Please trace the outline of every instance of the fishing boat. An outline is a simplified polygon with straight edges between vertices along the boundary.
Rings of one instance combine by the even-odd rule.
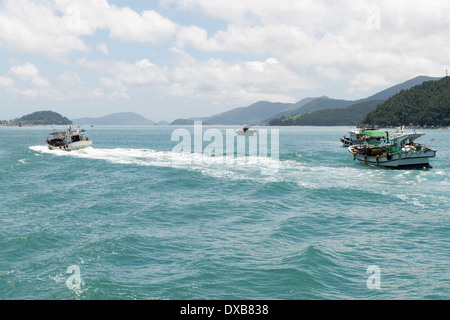
[[[46,143],[51,150],[62,150],[69,151],[81,149],[89,147],[92,145],[92,140],[85,136],[86,132],[84,129],[73,129],[70,127],[64,131],[56,131],[49,134],[50,137],[47,138]]]
[[[366,142],[361,144],[349,146],[348,148],[349,152],[353,154],[354,160],[378,166],[394,168],[429,168],[433,167],[429,163],[429,159],[435,157],[437,150],[416,142],[417,139],[425,135],[424,133],[414,132],[408,133],[398,132],[390,137],[388,132],[385,139],[380,145],[372,145]],[[365,136],[370,136],[370,132],[366,132]]]
[[[236,129],[235,131],[238,135],[249,136],[253,136],[257,131],[253,129],[250,128],[250,126],[246,125],[239,129]]]

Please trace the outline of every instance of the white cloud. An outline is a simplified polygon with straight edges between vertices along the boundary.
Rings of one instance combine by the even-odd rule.
[[[87,52],[88,48],[79,37],[83,32],[75,32],[67,28],[67,24],[64,18],[56,15],[54,11],[43,3],[26,0],[3,0],[0,4],[0,47],[5,47],[12,51],[36,53],[50,57],[58,57],[69,53],[73,51],[80,51]]]
[[[81,36],[93,35],[100,29],[108,29],[111,38],[129,42],[145,42],[153,44],[160,44],[172,39],[176,31],[177,24],[159,14],[153,10],[145,10],[139,13],[127,7],[118,7],[110,4],[105,0],[88,1],[82,0],[76,2],[65,0],[34,1],[30,0],[3,0],[0,4],[0,47],[4,46],[10,50],[38,54],[58,60],[62,59],[72,52],[90,52],[90,49],[83,40]],[[96,48],[107,55],[107,48],[103,43]]]
[[[140,13],[128,7],[120,7],[110,3],[106,0],[99,0],[93,1],[89,0],[81,0],[74,2],[71,0],[53,0],[55,8],[59,11],[65,13],[67,23],[76,31],[92,34],[99,29],[104,29],[109,30],[109,34],[111,38],[129,42],[147,42],[153,44],[158,44],[163,43],[171,39],[174,35],[177,25],[169,19],[164,17],[154,10],[144,10]]]
[[[162,43],[172,38],[175,33],[176,28],[176,24],[152,10],[148,10],[144,11],[140,14],[126,7],[124,8],[118,8],[113,6],[107,14],[106,24],[110,31],[110,37],[125,41],[148,42],[153,44]]]
[[[0,76],[0,87],[5,87],[3,88],[12,87],[14,85],[14,81],[10,78],[8,77]]]
[[[183,27],[178,34],[176,45],[183,50],[189,50],[190,47],[213,54],[217,52],[229,52],[244,55],[253,55],[274,57],[283,64],[316,71],[316,79],[327,79],[333,81],[349,81],[348,92],[354,94],[368,92],[378,87],[403,81],[421,74],[434,76],[443,74],[450,52],[447,39],[450,28],[450,1],[395,1],[380,0],[376,2],[366,0],[352,1],[347,0],[334,3],[327,1],[309,1],[281,0],[276,2],[261,0],[231,0],[224,3],[205,0],[196,0],[174,1],[167,0],[166,3],[175,4],[179,10],[198,11],[215,18],[222,19],[229,23],[226,28],[210,33],[198,26]],[[360,74],[371,75],[372,80],[368,82]],[[354,84],[358,79],[364,80],[360,86]],[[386,81],[379,81],[382,77]]]
[[[361,95],[366,93],[370,91],[374,87],[378,87],[387,86],[391,84],[384,77],[377,74],[361,73],[353,77],[353,78],[350,82],[348,91],[352,93],[357,95]]]
[[[69,89],[78,88],[82,85],[82,81],[78,73],[70,70],[65,72],[58,75],[57,79],[60,86],[65,89]]]
[[[448,42],[450,2],[443,0],[389,0],[343,0],[336,2],[325,0],[235,0],[223,1],[197,0],[165,0],[139,5],[134,2],[120,6],[106,0],[1,0],[0,5],[0,49],[4,58],[13,65],[8,74],[0,78],[0,88],[11,95],[33,97],[51,97],[56,99],[131,100],[145,100],[150,94],[163,101],[163,95],[219,101],[238,101],[253,102],[257,100],[296,101],[309,94],[308,90],[323,86],[323,94],[330,95],[329,88],[357,98],[421,74],[436,76],[443,75],[449,63],[450,49]],[[169,9],[179,10],[170,19],[162,14]],[[45,75],[56,75],[55,90]],[[52,64],[34,60],[36,56],[50,58]],[[158,4],[165,6],[165,11],[159,11]],[[61,65],[66,72],[60,73]]]
[[[182,52],[178,52],[178,58],[179,64],[171,70],[171,79],[173,82],[170,86],[168,92],[173,95],[195,97],[207,97],[213,99],[230,99],[248,102],[252,101],[265,100],[288,102],[295,102],[296,98],[291,95],[292,91],[313,88],[314,84],[294,72],[274,58],[270,58],[263,61],[247,61],[236,63],[232,63],[226,62],[220,59],[210,59],[206,61],[197,61],[190,56]]]
[[[98,60],[92,61],[84,58],[77,61],[77,65],[91,69],[96,70],[103,75],[107,74],[113,79],[125,83],[135,85],[145,85],[161,83],[165,83],[167,80],[166,76],[167,70],[165,67],[159,67],[151,62],[147,59],[142,59],[132,63],[123,60],[119,61],[112,61]]]
[[[109,53],[108,47],[105,43],[101,43],[96,46],[97,50],[104,54],[104,55],[108,55]]]
[[[106,77],[101,77],[100,82],[103,86],[107,87],[107,97],[111,100],[115,101],[126,100],[130,100],[128,93],[127,94],[128,89],[121,81],[114,79]]]
[[[10,67],[9,73],[18,77],[24,83],[39,87],[49,87],[50,85],[48,81],[39,75],[39,71],[37,67],[31,63],[27,62],[27,63],[21,65]]]

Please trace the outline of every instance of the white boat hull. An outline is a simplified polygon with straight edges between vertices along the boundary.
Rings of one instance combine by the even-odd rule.
[[[248,130],[245,132],[244,132],[240,130],[236,130],[237,135],[246,136],[253,136],[256,132],[256,130]]]
[[[429,163],[429,159],[436,156],[436,150],[430,149],[421,151],[411,152],[400,152],[389,155],[381,156],[368,156],[357,154],[349,146],[349,151],[354,154],[354,159],[364,163],[383,167],[398,168],[411,168],[415,167],[419,168],[424,167],[431,167]]]
[[[49,145],[49,149],[53,150],[57,150],[72,151],[87,148],[91,146],[92,144],[92,140],[85,140],[81,141],[78,141],[67,144],[66,145],[57,147],[58,146],[53,146]]]

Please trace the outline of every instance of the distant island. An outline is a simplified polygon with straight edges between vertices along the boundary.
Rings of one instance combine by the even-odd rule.
[[[22,116],[22,117],[7,121],[5,120],[1,121],[1,124],[4,125],[19,126],[24,125],[72,125],[72,121],[71,121],[66,117],[64,117],[58,113],[51,111],[38,111],[27,115]]]
[[[181,118],[177,119],[171,122],[170,125],[194,125],[194,120],[192,119],[184,119]]]
[[[107,115],[102,117],[96,118],[86,118],[74,119],[72,120],[74,124],[85,125],[152,125],[156,124],[154,121],[147,119],[140,115],[132,112],[125,112],[121,113],[115,113]]]

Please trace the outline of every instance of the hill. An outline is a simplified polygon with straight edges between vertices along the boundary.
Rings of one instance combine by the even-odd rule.
[[[86,118],[74,119],[72,120],[74,124],[87,125],[87,124],[94,125],[152,125],[156,123],[150,120],[149,120],[138,114],[131,112],[126,112],[122,113],[115,113],[107,115],[102,117],[96,118]]]
[[[384,100],[372,100],[374,101],[369,101],[357,103],[344,108],[323,109],[309,113],[296,115],[290,117],[286,117],[270,120],[270,126],[286,126],[301,125],[324,126],[332,126],[355,125],[361,122],[368,113],[376,108]]]
[[[327,97],[321,97],[310,102],[295,110],[296,114],[313,112],[314,111],[325,109],[343,108],[355,103],[355,102],[350,100],[334,99]]]
[[[389,88],[366,98],[354,101],[331,99],[324,97],[314,100],[294,111],[294,115],[286,116],[281,118],[277,118],[269,119],[269,125],[325,125],[331,126],[338,125],[354,125],[362,121],[368,113],[372,111],[380,104],[390,97],[403,90],[409,89],[426,81],[435,81],[441,78],[436,78],[424,76],[420,76]]]
[[[286,117],[314,112],[319,110],[328,109],[344,108],[353,105],[371,101],[385,100],[402,90],[408,89],[425,81],[440,79],[424,76],[423,75],[386,89],[366,98],[354,101],[350,100],[335,99],[324,96],[320,97],[311,97],[303,99],[294,104],[262,101],[258,102],[246,107],[235,108],[219,114],[208,117],[202,117],[192,118],[189,120],[201,120],[204,124],[215,125],[221,124],[228,125],[248,124],[257,125],[265,125],[269,124],[271,120]],[[337,112],[331,111],[319,114],[331,119],[331,116]],[[364,105],[360,105],[361,111],[366,110]],[[374,106],[370,102],[367,106]],[[352,117],[351,121],[357,118]],[[361,121],[360,117],[356,117]]]
[[[269,117],[285,110],[293,105],[289,103],[281,103],[264,101],[260,101],[253,104],[247,107],[239,107],[213,116],[206,118],[202,118],[203,123],[209,125],[231,125],[248,123],[249,124],[258,124],[260,123]]]
[[[360,100],[361,102],[371,100],[386,100],[394,95],[398,93],[402,90],[407,90],[426,81],[434,81],[442,79],[438,77],[419,76],[412,79],[391,87],[371,96],[365,99]]]
[[[412,126],[443,127],[450,126],[450,77],[447,76],[437,81],[427,81],[422,83],[407,90],[403,90],[385,101],[363,119],[362,124],[384,126],[382,127],[407,125]]]
[[[301,100],[296,103],[295,103],[288,107],[283,111],[274,115],[271,116],[263,121],[261,124],[267,124],[273,119],[292,116],[299,113],[296,111],[300,109],[307,104],[315,100],[315,99],[319,99],[319,97],[309,97]],[[320,98],[328,98],[324,96]]]
[[[192,119],[184,119],[181,118],[177,119],[171,122],[170,125],[194,125],[194,120]]]
[[[58,113],[51,111],[38,111],[21,117],[12,121],[11,120],[11,124],[16,125],[22,124],[23,125],[70,125],[73,123],[68,118],[64,117]]]

